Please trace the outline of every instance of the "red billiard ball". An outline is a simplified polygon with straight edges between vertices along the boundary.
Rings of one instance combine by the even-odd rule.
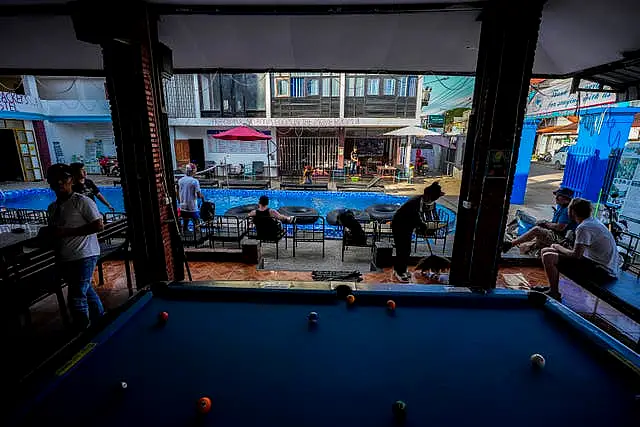
[[[203,414],[208,413],[211,409],[212,403],[210,398],[207,397],[203,397],[198,400],[197,404],[197,408],[199,412]]]
[[[168,321],[169,317],[169,316],[168,312],[164,311],[162,312],[160,312],[158,317],[160,322],[165,323]]]
[[[396,309],[396,303],[392,300],[388,300],[387,302],[387,306],[388,310],[393,311]]]

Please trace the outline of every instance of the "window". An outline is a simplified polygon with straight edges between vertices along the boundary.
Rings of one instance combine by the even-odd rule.
[[[417,95],[417,77],[415,76],[410,76],[408,79],[408,96],[411,97],[416,97]]]
[[[289,79],[287,78],[276,78],[275,81],[275,96],[278,97],[288,97],[289,95]]]
[[[359,97],[363,97],[364,95],[364,89],[365,81],[364,77],[360,77],[362,78],[356,78],[355,91],[355,96]]]
[[[319,94],[319,80],[317,79],[308,79],[306,83],[306,95],[309,96],[318,96]]]
[[[339,97],[340,95],[339,89],[340,89],[340,78],[322,78],[322,97]],[[353,95],[347,95],[352,97]]]
[[[351,97],[355,96],[355,81],[356,79],[352,77],[348,77],[350,78],[347,78],[347,89],[346,96],[351,96]]]
[[[290,80],[290,97],[305,97],[305,81],[304,77],[292,77]]]
[[[331,96],[335,97],[339,97],[340,95],[340,78],[337,78],[335,77],[331,79],[332,83]]]
[[[403,97],[407,96],[408,78],[408,77],[404,76],[406,77],[400,77],[399,82],[398,92],[398,96],[403,96]]]
[[[368,82],[367,91],[367,95],[374,96],[375,96],[379,95],[379,89],[380,83],[379,79],[369,79]]]
[[[388,79],[384,79],[384,90],[383,94],[386,96],[391,96],[395,95],[395,92],[396,80],[392,78]]]

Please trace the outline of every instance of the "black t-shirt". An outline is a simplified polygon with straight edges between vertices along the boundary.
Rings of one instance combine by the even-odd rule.
[[[422,196],[415,196],[410,199],[397,210],[392,219],[392,227],[394,230],[401,231],[413,232],[413,230],[421,228],[424,224],[423,217],[425,221],[439,221],[439,216],[435,204],[424,207],[423,216],[421,218],[421,210]]]
[[[78,183],[73,185],[73,191],[80,194],[84,195],[90,198],[95,202],[95,196],[100,193],[100,191],[93,181],[89,179],[85,179],[84,184]]]

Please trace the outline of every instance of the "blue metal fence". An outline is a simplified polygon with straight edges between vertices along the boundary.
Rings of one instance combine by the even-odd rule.
[[[576,145],[569,148],[566,163],[562,186],[574,190],[575,197],[583,197],[588,199],[592,199],[594,189],[590,188],[590,178],[592,173],[598,162],[599,156],[599,150],[592,147],[581,147]],[[599,188],[596,192],[596,199],[599,192]]]

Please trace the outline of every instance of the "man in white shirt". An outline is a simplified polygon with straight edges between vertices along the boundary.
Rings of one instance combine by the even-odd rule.
[[[194,176],[197,167],[193,164],[188,164],[186,167],[186,175],[178,181],[178,196],[180,205],[180,215],[183,220],[183,232],[187,234],[189,220],[192,220],[195,227],[199,220],[199,212],[197,204],[197,199],[200,198],[204,202],[205,200],[201,192],[199,181]]]
[[[51,240],[54,244],[57,261],[61,275],[68,287],[68,297],[69,307],[74,324],[79,329],[84,329],[104,314],[103,306],[91,283],[93,274],[100,252],[100,248],[96,234],[103,229],[103,219],[95,203],[86,196],[72,192],[73,181],[70,167],[64,164],[54,164],[47,170],[47,180],[51,188],[56,193],[56,200],[48,206],[48,226],[41,231],[42,236]]]
[[[559,280],[559,268],[569,271],[573,271],[589,280],[602,284],[615,280],[619,273],[619,256],[615,239],[609,230],[598,220],[591,217],[592,211],[591,203],[586,199],[576,198],[571,201],[568,207],[570,217],[577,223],[575,243],[573,249],[568,249],[558,244],[554,244],[550,247],[542,250],[542,260],[550,286],[549,295],[558,300],[562,299],[558,288]]]

